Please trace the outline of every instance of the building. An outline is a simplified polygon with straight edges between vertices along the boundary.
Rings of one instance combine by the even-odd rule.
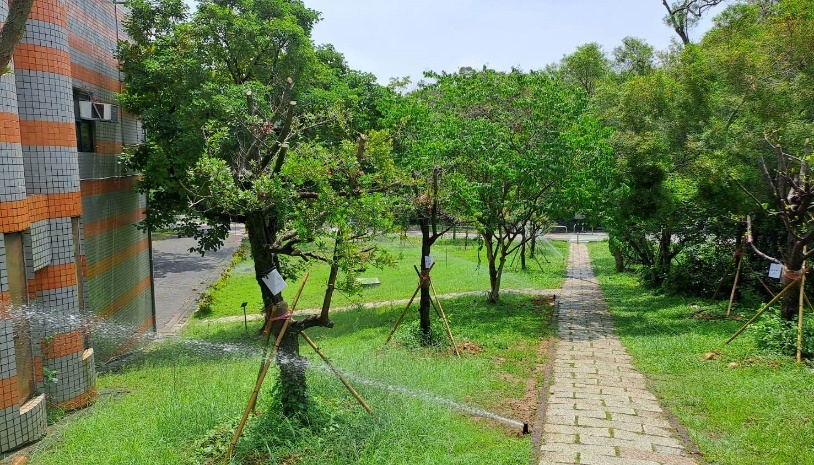
[[[146,201],[132,190],[138,176],[123,169],[118,159],[123,146],[140,142],[141,128],[136,118],[123,114],[115,104],[115,93],[121,90],[121,76],[113,53],[121,34],[122,6],[110,0],[35,0],[24,37],[13,55],[13,71],[0,77],[0,391],[0,452],[13,449],[45,435],[45,404],[67,410],[85,406],[95,398],[95,362],[104,361],[133,334],[155,330],[149,237],[134,226],[143,216]],[[0,20],[6,19],[8,0],[0,0]]]

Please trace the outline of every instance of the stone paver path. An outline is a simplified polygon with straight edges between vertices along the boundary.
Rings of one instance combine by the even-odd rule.
[[[540,464],[594,464],[603,465],[626,464],[634,465],[657,464],[696,465],[653,394],[648,391],[643,375],[636,371],[629,356],[616,335],[611,316],[593,274],[586,245],[572,242],[568,261],[568,277],[559,296],[559,340],[556,345],[552,374],[553,381],[543,408],[545,412],[540,458]]]

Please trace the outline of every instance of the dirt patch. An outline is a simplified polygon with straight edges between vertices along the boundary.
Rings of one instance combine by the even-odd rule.
[[[556,295],[536,295],[531,298],[531,302],[533,306],[533,310],[537,313],[545,313],[551,311],[556,304]]]
[[[458,351],[462,354],[475,355],[479,354],[484,351],[483,347],[475,343],[469,341],[465,341],[457,344]],[[447,352],[452,353],[452,348],[449,348]]]

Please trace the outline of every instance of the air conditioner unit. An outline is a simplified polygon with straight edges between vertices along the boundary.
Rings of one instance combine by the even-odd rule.
[[[93,103],[90,101],[80,100],[78,101],[79,109],[79,115],[80,119],[95,119],[93,115]]]
[[[118,122],[118,116],[119,110],[117,105],[79,100],[79,119],[104,121],[109,122]]]

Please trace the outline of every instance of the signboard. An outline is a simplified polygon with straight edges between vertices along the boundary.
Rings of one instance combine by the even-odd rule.
[[[434,263],[434,259],[432,255],[429,255],[424,257],[424,268],[430,268],[433,264]]]
[[[279,273],[276,268],[274,268],[261,277],[264,283],[272,293],[274,295],[281,293],[287,286],[287,284]]]
[[[782,265],[774,263],[773,262],[770,266],[769,270],[768,275],[771,278],[779,278],[781,277],[782,269]]]

